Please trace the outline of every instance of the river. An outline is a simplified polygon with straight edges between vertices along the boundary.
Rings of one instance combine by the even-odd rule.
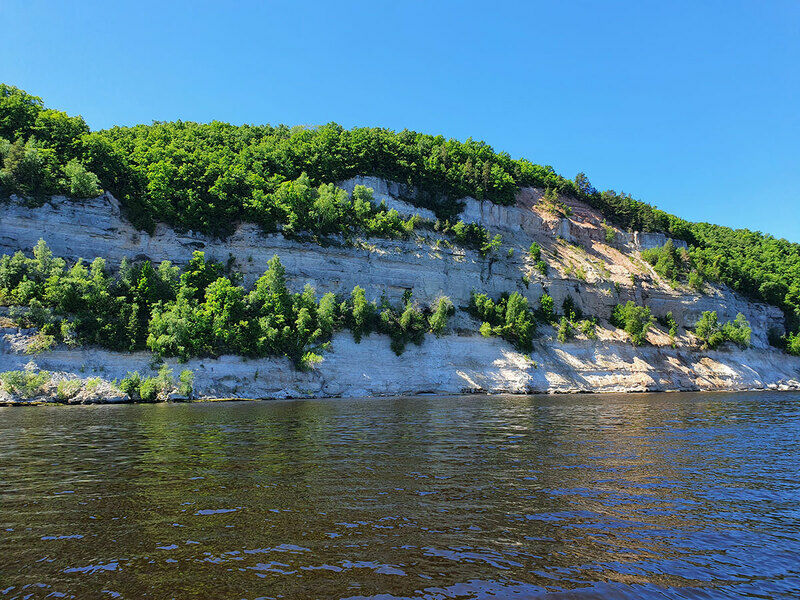
[[[755,393],[425,397],[421,398],[137,405],[0,408],[0,598],[196,598],[201,599],[312,598],[800,598],[800,393]]]

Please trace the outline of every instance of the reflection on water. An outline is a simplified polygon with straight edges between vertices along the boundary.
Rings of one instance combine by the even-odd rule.
[[[637,598],[796,598],[800,596],[800,394],[757,393],[433,398],[168,405],[0,408],[0,598],[7,598]]]

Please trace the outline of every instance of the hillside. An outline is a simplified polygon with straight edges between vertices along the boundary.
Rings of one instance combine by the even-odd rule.
[[[482,143],[376,129],[300,128],[162,123],[90,133],[82,119],[44,108],[40,100],[6,85],[0,89],[1,184],[0,247],[0,305],[5,305],[0,367],[6,400],[48,398],[72,401],[176,397],[266,397],[419,393],[673,390],[797,387],[800,371],[800,337],[797,333],[800,272],[800,246],[755,233],[683,221],[624,195],[595,191],[582,175],[570,181],[543,167],[496,152]],[[167,370],[186,372],[181,382]]]

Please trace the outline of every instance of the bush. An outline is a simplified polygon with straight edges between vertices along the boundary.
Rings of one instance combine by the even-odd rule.
[[[596,330],[596,322],[591,319],[586,319],[579,322],[579,327],[582,332],[588,339],[592,340],[596,340],[598,336]]]
[[[491,237],[489,231],[482,225],[475,223],[466,223],[459,220],[452,226],[448,220],[444,221],[437,221],[434,227],[436,231],[452,235],[457,243],[461,245],[478,251],[482,257],[485,257],[499,248],[502,242],[502,238],[499,234]]]
[[[82,387],[84,383],[79,379],[72,379],[70,380],[63,380],[58,382],[56,394],[58,399],[62,401],[65,401],[75,397]]]
[[[787,352],[791,354],[796,356],[800,356],[800,333],[795,334],[789,334],[786,339],[786,348]]]
[[[611,323],[615,326],[626,331],[634,345],[641,345],[645,341],[647,333],[654,320],[649,308],[636,305],[633,301],[629,301],[624,305],[617,305],[614,309],[612,313]]]
[[[363,337],[368,335],[375,327],[375,306],[371,303],[367,301],[364,289],[356,285],[351,294],[351,301],[350,326],[354,340],[359,343]]]
[[[704,348],[715,348],[724,341],[724,336],[721,329],[716,311],[704,311],[701,316],[700,320],[696,324],[695,333],[704,343]]]
[[[402,312],[387,305],[381,310],[379,318],[379,331],[389,336],[391,340],[391,349],[399,356],[404,352],[406,345],[410,342],[420,346],[423,341],[427,323],[421,311],[411,303],[409,298]]]
[[[486,337],[493,335],[501,337],[509,342],[517,349],[524,352],[529,352],[532,348],[532,341],[536,326],[535,319],[526,299],[515,291],[510,295],[504,294],[495,302],[484,294],[472,294],[469,309],[470,314],[483,322],[479,332]]]
[[[76,159],[73,159],[66,164],[64,170],[67,183],[68,194],[74,198],[94,198],[100,195],[102,191],[99,185],[99,181],[96,175],[86,170],[84,166]]]
[[[576,321],[582,319],[583,315],[582,311],[576,304],[573,298],[568,293],[565,297],[562,303],[562,314],[567,317],[571,321]]]
[[[142,382],[142,378],[138,372],[128,372],[127,376],[120,381],[118,385],[119,388],[122,392],[127,394],[131,400],[135,400],[139,399],[140,389]]]
[[[139,388],[139,398],[145,402],[153,402],[158,399],[158,395],[161,390],[157,378],[143,378]]]
[[[51,335],[44,334],[40,332],[31,340],[25,350],[25,354],[39,354],[43,352],[51,350],[55,346],[56,342],[55,337]]]
[[[701,274],[696,270],[692,270],[688,276],[688,285],[693,289],[697,291],[702,292],[705,286],[704,280]]]
[[[446,328],[448,320],[455,312],[455,307],[448,297],[440,297],[436,304],[436,307],[433,311],[428,320],[429,321],[430,331],[438,336],[442,334]]]
[[[146,402],[154,402],[165,397],[176,387],[172,375],[172,371],[165,363],[159,370],[158,375],[154,377],[144,378],[137,372],[129,372],[127,375],[118,385],[121,390],[128,395],[131,400],[140,400]],[[189,371],[185,371],[180,375],[184,378],[184,373],[192,373]]]
[[[535,263],[540,260],[541,256],[541,248],[539,244],[535,242],[532,242],[529,249],[529,254]]]
[[[554,300],[549,294],[545,293],[540,297],[540,301],[539,314],[542,321],[549,323],[555,319],[554,304]]]
[[[749,323],[742,313],[738,313],[734,320],[723,325],[722,332],[726,340],[733,342],[742,348],[750,347],[752,331]]]
[[[52,376],[50,372],[42,370],[37,373],[30,371],[21,371],[17,370],[0,373],[0,383],[5,390],[11,394],[17,395],[24,399],[29,399],[41,395],[44,386],[50,381]]]
[[[573,337],[573,331],[572,326],[569,319],[565,316],[563,316],[560,321],[558,329],[557,336],[558,340],[563,343],[569,339]]]
[[[182,370],[179,376],[178,392],[183,396],[187,398],[191,398],[193,394],[194,375],[192,371],[188,370]]]
[[[725,341],[731,341],[743,348],[750,346],[751,334],[751,328],[745,317],[740,312],[733,321],[721,324],[718,319],[716,311],[704,311],[695,327],[695,333],[703,342],[703,348],[714,349]]]

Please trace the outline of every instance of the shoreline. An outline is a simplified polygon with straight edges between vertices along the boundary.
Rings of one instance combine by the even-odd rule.
[[[765,387],[702,389],[693,388],[677,389],[636,389],[597,391],[582,389],[571,390],[539,391],[525,393],[509,392],[465,391],[461,393],[439,393],[395,394],[364,396],[295,396],[254,398],[236,397],[213,397],[186,399],[171,399],[152,402],[138,400],[73,402],[56,399],[7,401],[0,401],[0,407],[64,406],[152,405],[236,403],[303,401],[352,401],[404,399],[440,399],[467,396],[546,397],[574,395],[605,395],[680,394],[728,394],[765,392],[774,393],[800,393],[800,384],[775,384]]]
[[[519,353],[501,338],[451,334],[426,337],[421,346],[410,345],[400,357],[391,350],[387,335],[373,334],[357,343],[348,332],[335,333],[330,350],[324,353],[322,361],[308,370],[300,371],[285,357],[250,358],[228,355],[212,358],[197,358],[182,362],[170,358],[156,364],[150,352],[117,352],[95,347],[68,348],[63,346],[37,354],[27,354],[20,348],[0,348],[0,373],[23,372],[35,384],[0,390],[0,405],[149,403],[161,401],[186,402],[190,398],[202,401],[333,398],[423,396],[448,396],[468,394],[559,394],[689,392],[800,391],[800,359],[775,350],[752,348],[743,350],[732,347],[703,351],[659,345],[633,346],[629,342],[604,340],[558,342],[548,337],[537,338],[530,353]],[[147,379],[158,379],[160,368],[169,372],[170,385],[161,387],[144,402],[124,389],[124,380],[134,372]],[[180,390],[177,376],[185,370],[191,372],[191,388]]]
[[[171,371],[174,386],[161,389],[148,400],[186,401],[189,397],[201,400],[240,399],[299,399],[481,394],[632,393],[714,391],[800,390],[800,359],[774,350],[752,348],[747,350],[727,348],[704,352],[666,346],[635,346],[623,341],[571,341],[562,343],[546,338],[536,339],[532,352],[525,354],[515,351],[503,339],[457,335],[427,336],[420,346],[411,345],[400,357],[391,350],[387,336],[373,334],[357,343],[349,333],[335,333],[330,351],[324,353],[324,360],[307,371],[298,371],[287,357],[249,358],[229,355],[178,362],[170,358],[157,365],[149,352],[124,353],[89,347],[71,349],[63,347],[32,355],[10,348],[0,351],[0,372],[25,371],[32,377],[45,373],[33,388],[0,391],[0,404],[67,403],[131,403],[131,397],[119,387],[132,371],[144,378],[158,378],[159,367]],[[193,375],[190,391],[179,392],[176,376],[186,369]]]

